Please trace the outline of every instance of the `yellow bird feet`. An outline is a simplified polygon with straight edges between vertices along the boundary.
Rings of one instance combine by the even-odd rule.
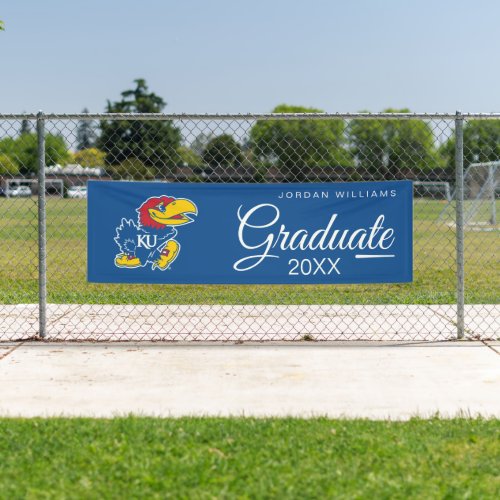
[[[133,268],[140,267],[141,263],[140,259],[134,256],[130,256],[125,254],[121,254],[115,257],[115,265],[118,267],[129,268]]]
[[[170,264],[174,261],[178,254],[180,246],[178,242],[174,240],[169,240],[166,245],[162,251],[159,259],[155,263],[153,267],[157,267],[163,270],[167,269]]]

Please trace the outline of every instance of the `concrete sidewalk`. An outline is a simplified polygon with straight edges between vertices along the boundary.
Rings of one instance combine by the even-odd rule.
[[[461,412],[468,414],[500,417],[500,342],[448,342],[429,344],[357,344],[319,343],[248,345],[86,344],[26,343],[0,346],[0,415],[7,416],[83,415],[107,417],[129,413],[164,416],[203,415],[308,416],[355,417],[403,419],[418,415],[425,417],[439,412],[441,416],[454,416]]]

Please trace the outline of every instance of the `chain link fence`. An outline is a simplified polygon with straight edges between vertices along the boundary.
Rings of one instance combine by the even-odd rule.
[[[495,213],[499,203],[500,115],[330,114],[232,115],[146,115],[119,114],[43,115],[0,115],[0,342],[38,337],[53,340],[279,341],[312,340],[445,340],[459,338],[499,338],[500,328],[499,292],[500,288],[499,229]],[[95,284],[86,282],[86,184],[88,180],[136,180],[164,182],[167,195],[169,182],[234,183],[344,182],[407,179],[414,180],[414,282],[405,284],[363,285],[156,285]]]

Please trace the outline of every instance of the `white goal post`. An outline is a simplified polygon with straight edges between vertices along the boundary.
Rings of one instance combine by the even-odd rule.
[[[464,215],[465,221],[472,220],[482,211],[488,213],[488,222],[492,225],[497,225],[496,208],[496,204],[497,192],[500,188],[500,161],[493,161],[491,162],[473,163],[468,168],[464,176],[464,194],[468,199],[472,199],[474,202]]]
[[[450,202],[452,198],[450,183],[445,181],[413,181],[414,189],[414,197],[429,197],[433,199],[442,199]]]
[[[500,160],[498,161],[471,163],[464,173],[464,222],[466,226],[473,226],[479,229],[482,227],[486,228],[497,225],[497,199],[500,192]],[[439,219],[443,221],[449,219],[452,212],[452,204],[450,201],[440,214]],[[451,200],[455,200],[455,189],[454,191]]]

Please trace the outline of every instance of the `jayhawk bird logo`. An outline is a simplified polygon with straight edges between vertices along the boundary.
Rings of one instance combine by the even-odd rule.
[[[192,218],[187,214],[198,215],[197,206],[189,199],[177,199],[167,196],[148,198],[137,210],[138,214],[138,220],[137,224],[132,220],[122,219],[120,225],[116,230],[116,236],[114,240],[117,244],[120,251],[115,258],[115,266],[122,268],[136,268],[151,265],[152,270],[156,269],[165,270],[169,268],[179,254],[181,248],[179,242],[175,239],[178,233],[176,227],[193,222]]]

